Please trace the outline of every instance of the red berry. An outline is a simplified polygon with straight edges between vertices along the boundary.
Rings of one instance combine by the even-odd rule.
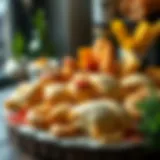
[[[92,72],[97,71],[98,71],[98,65],[95,63],[88,63],[88,67],[87,67],[89,71],[94,71]]]
[[[77,84],[78,88],[83,89],[84,88],[88,88],[90,85],[88,81],[83,80],[79,80],[78,82],[77,80]]]
[[[27,123],[26,118],[27,111],[26,110],[22,110],[16,113],[11,113],[8,118],[9,122],[12,124],[18,125],[21,124],[26,124]]]

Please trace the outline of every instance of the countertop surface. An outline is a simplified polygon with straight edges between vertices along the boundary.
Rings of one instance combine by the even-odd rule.
[[[7,87],[9,88],[1,89],[0,92],[0,160],[19,160],[18,156],[15,150],[14,149],[11,145],[9,141],[7,130],[7,127],[4,114],[4,102],[5,100],[9,95],[15,87]]]

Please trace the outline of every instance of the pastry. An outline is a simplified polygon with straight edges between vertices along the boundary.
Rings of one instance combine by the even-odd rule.
[[[123,138],[123,134],[129,125],[128,117],[125,111],[119,104],[114,101],[110,100],[106,100],[100,99],[102,100],[95,100],[87,102],[81,105],[78,105],[72,108],[69,113],[71,122],[73,126],[72,125],[71,130],[80,130],[86,134],[104,143],[111,143],[121,141]],[[54,135],[54,131],[56,130],[52,130]],[[67,135],[68,133],[68,129],[66,133]],[[76,127],[74,129],[73,125],[74,126]],[[65,133],[66,132],[62,133],[65,134]]]
[[[120,84],[121,96],[124,97],[130,94],[131,93],[135,92],[136,90],[142,87],[146,87],[146,86],[150,85],[151,81],[150,78],[143,74],[137,73],[133,73],[133,74],[126,76],[120,80]]]
[[[35,105],[39,103],[41,103],[42,97],[42,90],[40,84],[39,86],[39,82],[35,81],[37,82],[27,83],[28,82],[20,84],[18,88],[13,92],[9,99],[6,101],[6,105],[7,109],[15,111],[18,110],[25,108],[27,108],[33,105]]]
[[[102,73],[98,73],[100,74],[90,74],[89,77],[91,82],[95,88],[99,93],[102,96],[110,98],[117,98],[119,97],[118,93],[119,95],[119,89],[118,80],[114,77],[113,76]]]

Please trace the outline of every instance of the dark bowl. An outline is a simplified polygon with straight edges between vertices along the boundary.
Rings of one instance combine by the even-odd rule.
[[[157,157],[159,154],[154,153],[149,150],[141,143],[126,142],[119,144],[105,145],[99,144],[96,142],[83,137],[74,138],[66,139],[59,139],[50,135],[45,132],[36,130],[32,130],[28,128],[8,126],[9,134],[13,145],[19,150],[21,154],[27,156],[29,160],[85,160],[90,160],[88,159],[95,160],[141,160],[146,159],[144,160],[155,159],[152,157]]]

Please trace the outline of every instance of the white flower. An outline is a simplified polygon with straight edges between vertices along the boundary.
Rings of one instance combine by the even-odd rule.
[[[11,76],[17,73],[17,71],[18,73],[21,68],[20,64],[18,63],[13,59],[8,59],[10,60],[7,60],[6,64],[4,66],[4,71],[6,75]]]
[[[39,40],[37,39],[34,40],[33,39],[29,45],[29,49],[32,53],[33,52],[37,51],[40,47],[40,45],[41,45]]]

